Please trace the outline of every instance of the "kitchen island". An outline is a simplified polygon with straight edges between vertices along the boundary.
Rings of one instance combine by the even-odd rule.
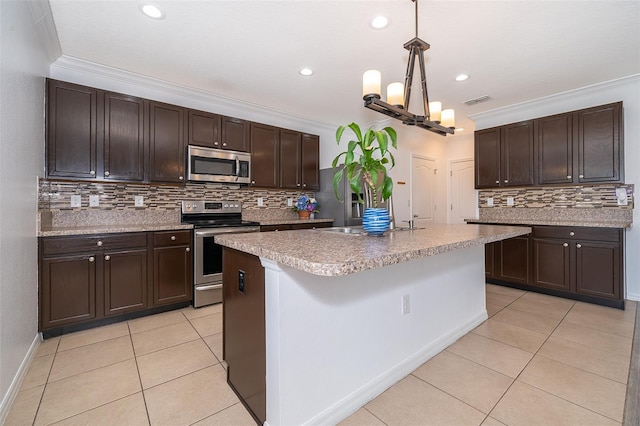
[[[401,379],[486,319],[484,284],[484,244],[530,233],[530,228],[481,225],[433,225],[424,229],[396,230],[379,237],[328,230],[307,230],[233,235],[216,237],[216,242],[224,246],[224,357],[228,364],[228,381],[260,423],[272,425],[335,424]]]

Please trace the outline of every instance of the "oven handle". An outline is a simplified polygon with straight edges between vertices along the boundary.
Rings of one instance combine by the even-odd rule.
[[[204,291],[218,289],[222,288],[223,285],[221,284],[216,284],[218,285],[198,286],[200,287],[196,286],[195,289],[197,291]]]
[[[259,232],[260,228],[256,226],[251,227],[241,227],[225,229],[221,228],[220,229],[206,230],[195,230],[195,236],[200,237],[209,237],[214,236],[219,234],[238,233]]]

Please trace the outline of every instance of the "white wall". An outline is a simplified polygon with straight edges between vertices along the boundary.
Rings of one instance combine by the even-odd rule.
[[[0,424],[11,399],[12,382],[16,380],[21,367],[37,338],[37,242],[36,238],[37,178],[44,170],[44,77],[48,72],[47,55],[38,34],[27,2],[1,0],[0,5],[0,83],[1,87],[0,110],[0,396]]]
[[[517,105],[472,116],[476,123],[476,129],[482,129],[513,122],[565,112],[619,101],[623,101],[624,117],[625,183],[638,185],[640,181],[640,169],[637,165],[640,155],[640,74],[588,87]],[[634,209],[633,217],[635,224],[632,228],[626,231],[626,252],[625,256],[626,278],[626,299],[640,300],[640,263],[637,256],[640,251],[640,231],[637,226],[640,215],[637,205]],[[473,144],[469,153],[473,154]]]

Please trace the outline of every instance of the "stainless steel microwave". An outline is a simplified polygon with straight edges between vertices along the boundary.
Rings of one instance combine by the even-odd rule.
[[[227,183],[250,184],[251,153],[245,152],[225,150],[189,145],[187,149],[186,162],[187,180],[193,182],[218,182]]]

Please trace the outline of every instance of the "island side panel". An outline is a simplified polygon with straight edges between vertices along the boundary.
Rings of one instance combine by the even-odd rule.
[[[266,387],[265,378],[266,372],[265,349],[265,301],[264,270],[258,257],[225,247],[223,251],[223,356],[227,364],[227,381],[257,421],[262,425],[266,419]],[[242,281],[240,277],[241,272],[245,275]]]
[[[477,246],[345,276],[333,277],[317,276],[264,259],[266,296],[267,424],[271,426],[298,424],[335,424],[401,379],[486,319],[484,276],[484,246]],[[410,313],[402,315],[402,298],[407,294],[410,299]]]

